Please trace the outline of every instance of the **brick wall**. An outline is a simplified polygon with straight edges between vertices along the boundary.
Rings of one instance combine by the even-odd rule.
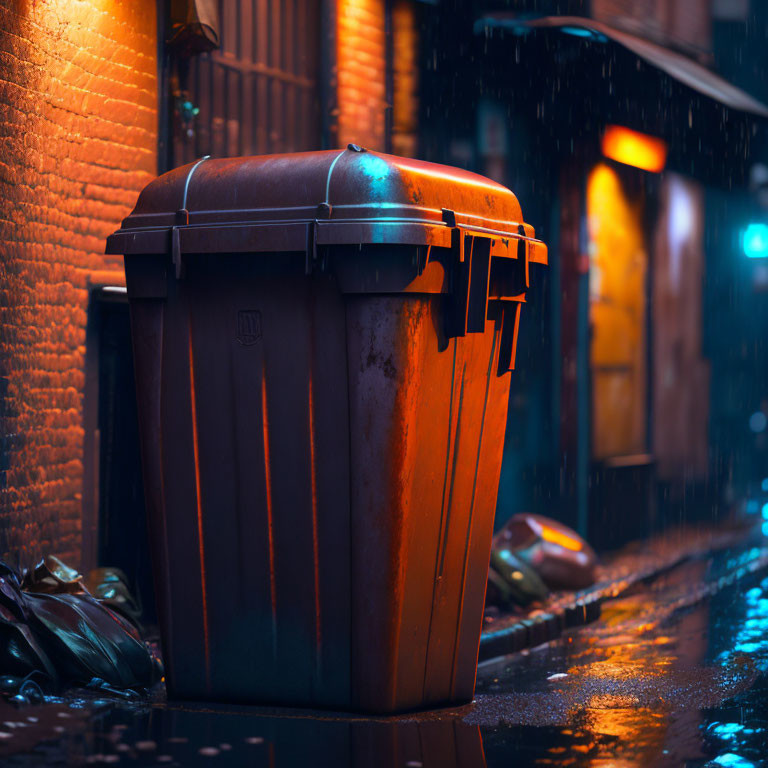
[[[385,130],[386,86],[385,81],[386,59],[385,30],[385,0],[337,0],[337,63],[338,144],[342,147],[351,142],[376,150],[383,150],[385,143]]]
[[[417,155],[419,62],[418,55],[418,31],[416,11],[414,4],[411,0],[395,0],[392,12],[393,57],[393,104],[392,149],[394,154],[411,157]]]
[[[121,259],[103,256],[104,240],[133,206],[139,190],[155,175],[157,141],[155,0],[0,0],[0,307],[0,462],[0,551],[13,562],[28,563],[44,552],[56,552],[76,564],[80,557],[85,331],[89,275],[95,270],[122,272]]]

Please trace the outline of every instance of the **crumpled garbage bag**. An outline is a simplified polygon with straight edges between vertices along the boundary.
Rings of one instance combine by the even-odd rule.
[[[596,578],[597,557],[588,543],[573,530],[553,519],[534,514],[522,513],[513,516],[494,537],[493,542],[486,603],[505,608],[526,606],[535,601],[545,600],[550,590],[580,590],[592,585]]]
[[[509,609],[518,605],[524,607],[536,601],[543,601],[549,594],[549,590],[536,572],[524,561],[508,548],[492,549],[486,600],[491,604],[497,605],[502,608]]]
[[[140,602],[136,600],[130,590],[127,577],[122,570],[112,567],[102,567],[90,571],[84,582],[88,592],[95,598],[130,621],[141,631],[141,623],[142,607]]]
[[[65,564],[55,556],[46,556],[32,569],[24,572],[21,581],[21,590],[39,593],[57,594],[62,593],[77,593],[85,591],[80,573]]]
[[[57,673],[37,635],[29,625],[30,613],[20,587],[18,574],[0,560],[0,673],[14,677],[25,678],[33,673],[37,672],[54,681],[58,679]]]
[[[106,603],[93,597],[84,585],[82,577],[55,557],[49,556],[21,577],[5,563],[0,562],[0,674],[23,680],[33,678],[44,687],[53,690],[72,685],[88,686],[96,678],[104,685],[117,689],[147,689],[159,680],[162,674],[161,664],[143,641],[136,626]]]
[[[574,530],[556,520],[541,515],[522,513],[514,515],[494,537],[494,548],[507,548],[513,551],[537,573],[548,587],[555,590],[574,590],[583,589],[594,584],[596,576],[597,557],[591,546]]]

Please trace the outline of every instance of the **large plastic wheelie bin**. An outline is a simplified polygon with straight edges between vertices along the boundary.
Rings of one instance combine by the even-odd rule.
[[[492,530],[518,325],[532,262],[546,263],[546,247],[534,237],[512,192],[486,178],[450,167],[385,155],[352,146],[345,150],[202,161],[168,172],[145,187],[133,212],[108,240],[107,252],[125,255],[150,539],[169,696],[319,707],[385,713],[472,699]]]

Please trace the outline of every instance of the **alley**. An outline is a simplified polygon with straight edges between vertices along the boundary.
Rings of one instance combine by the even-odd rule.
[[[692,560],[658,578],[604,604],[601,619],[544,646],[480,665],[476,700],[466,707],[387,718],[336,715],[330,712],[277,710],[253,707],[166,702],[160,690],[150,702],[126,702],[76,695],[37,707],[18,709],[3,705],[0,751],[9,765],[67,764],[262,766],[489,766],[717,766],[743,768],[762,765],[768,748],[768,581],[765,570],[749,573],[749,565],[767,554],[760,536],[742,546]]]

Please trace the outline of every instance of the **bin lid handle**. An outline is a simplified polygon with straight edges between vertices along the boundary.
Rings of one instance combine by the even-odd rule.
[[[181,205],[181,210],[187,210],[187,198],[191,179],[197,168],[204,162],[212,156],[209,155],[205,155],[198,160],[192,167],[187,175],[185,182],[182,206]]]
[[[335,166],[339,160],[345,153],[347,150],[345,149],[340,152],[334,159],[329,167],[326,185],[325,200],[325,205],[330,207],[329,193],[330,191],[331,176],[333,172]]]

